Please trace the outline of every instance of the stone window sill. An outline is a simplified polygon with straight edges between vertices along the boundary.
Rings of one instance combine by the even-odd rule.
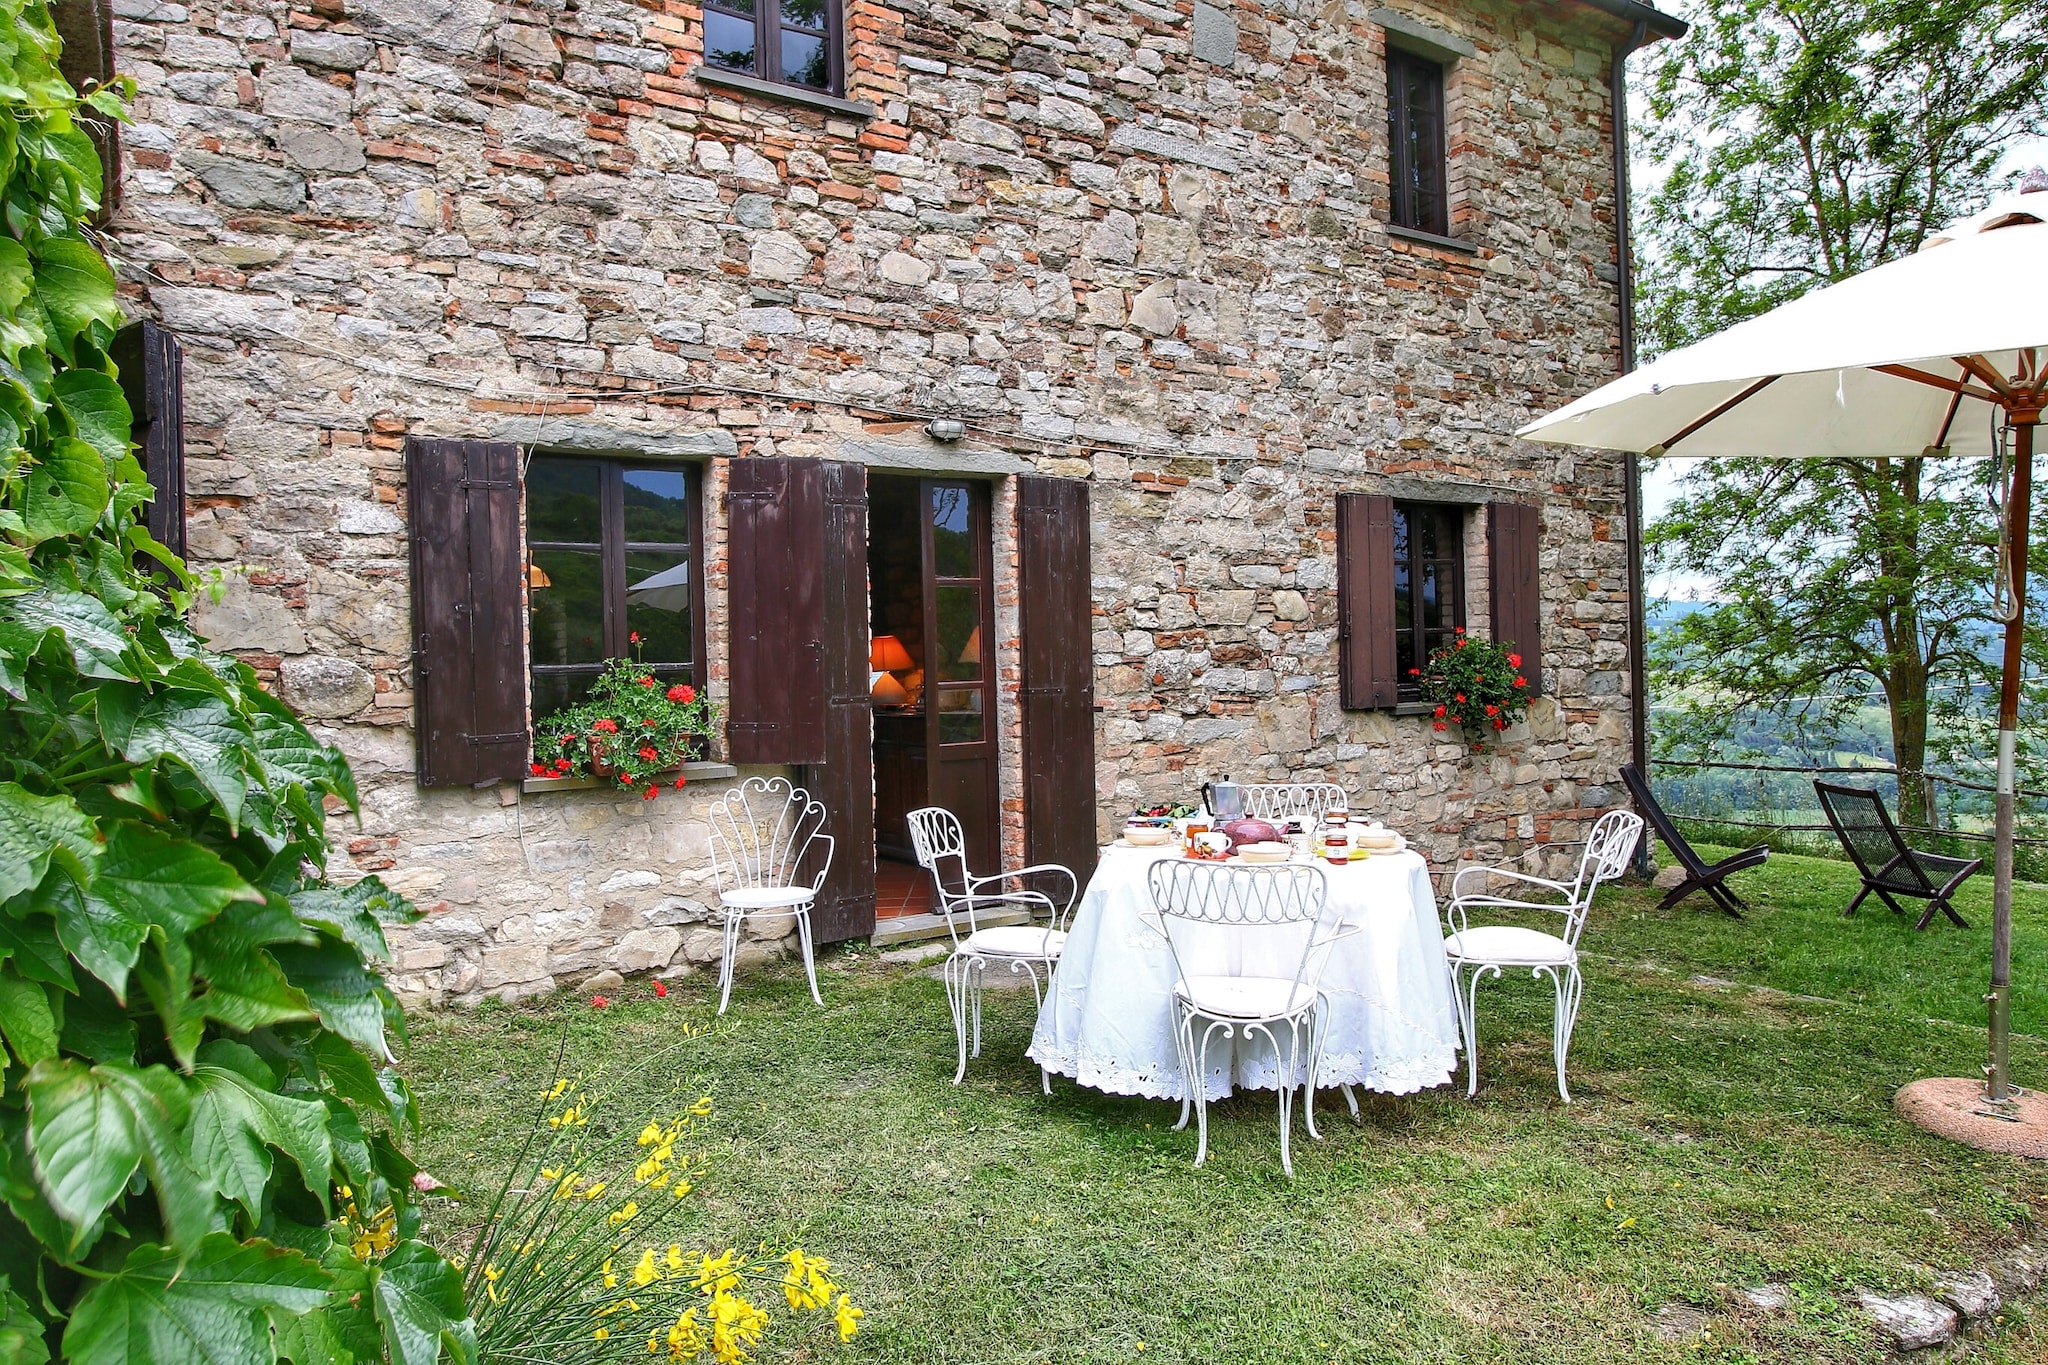
[[[529,794],[600,789],[617,790],[617,784],[592,778],[528,778],[521,781],[521,792]],[[727,779],[738,777],[738,769],[733,765],[715,762],[692,762],[682,765],[681,773],[688,781]]]
[[[1396,704],[1391,710],[1396,717],[1411,716],[1428,716],[1434,711],[1434,704],[1424,701],[1404,701]]]
[[[1386,229],[1390,237],[1457,253],[1476,256],[1479,248],[1471,243],[1455,238],[1395,224],[1387,223]]]
[[[746,93],[770,100],[819,110],[861,120],[872,119],[876,114],[874,107],[864,102],[849,100],[806,88],[779,83],[701,63],[693,71],[700,84]]]

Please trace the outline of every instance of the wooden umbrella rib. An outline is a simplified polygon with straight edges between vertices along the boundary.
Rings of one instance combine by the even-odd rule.
[[[1915,382],[1956,394],[1972,397],[2002,407],[2003,401],[1998,394],[1986,389],[1968,384],[1963,381],[1933,374],[1906,365],[1884,364],[1871,367],[1874,371]]]
[[[1654,457],[1668,453],[1675,445],[1699,431],[1775,382],[1780,376],[1775,374],[1766,376],[1686,426],[1667,440],[1650,447],[1645,453]]]
[[[2011,384],[1980,354],[1954,357],[1956,363],[1977,378],[1996,393],[2002,402],[2009,402],[2017,396]]]

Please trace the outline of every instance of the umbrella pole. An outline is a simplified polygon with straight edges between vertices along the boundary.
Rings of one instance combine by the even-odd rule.
[[[1984,1099],[1991,1106],[2008,1106],[2013,1098],[2009,1075],[2011,920],[2015,830],[2016,746],[2018,700],[2022,670],[2034,434],[2040,411],[2013,412],[2015,455],[2012,483],[2007,504],[2008,544],[2013,614],[2007,625],[1999,706],[1994,871],[1994,911],[1991,982],[1989,996],[1989,1061]]]

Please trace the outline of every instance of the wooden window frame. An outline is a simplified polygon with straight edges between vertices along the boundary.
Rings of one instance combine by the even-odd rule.
[[[1387,49],[1387,89],[1389,120],[1389,222],[1396,226],[1440,236],[1449,235],[1450,181],[1447,148],[1447,70],[1444,62],[1390,44]],[[1412,129],[1413,107],[1407,95],[1410,75],[1425,72],[1434,80],[1429,96],[1436,130],[1427,153],[1435,170],[1437,186],[1433,211],[1425,214],[1417,205]]]
[[[822,31],[784,21],[780,0],[754,0],[751,14],[718,0],[707,0],[703,5],[705,66],[712,70],[750,76],[793,90],[844,98],[845,90],[843,0],[823,0],[825,25]],[[783,72],[781,36],[785,28],[822,38],[827,56],[827,85],[820,87],[791,79]],[[710,56],[709,16],[715,14],[753,24],[755,35],[754,62],[750,70],[715,63]]]
[[[1407,574],[1407,626],[1400,625],[1398,614],[1393,626],[1397,694],[1400,702],[1420,701],[1421,695],[1417,676],[1408,670],[1424,667],[1433,649],[1455,638],[1458,629],[1465,626],[1468,603],[1464,540],[1466,505],[1425,501],[1395,501],[1392,508],[1396,524],[1396,590],[1398,611],[1399,575],[1405,567]],[[1423,567],[1431,564],[1448,571],[1452,598],[1443,625],[1421,626]],[[1417,514],[1440,518],[1438,555],[1427,558],[1420,555],[1413,519]],[[1407,521],[1407,558],[1399,557],[1400,522]],[[1451,532],[1448,554],[1441,538],[1445,531]],[[1401,659],[1404,642],[1410,651],[1406,662]]]
[[[945,587],[972,588],[976,591],[976,620],[993,623],[995,617],[992,529],[993,490],[985,481],[967,478],[922,479],[920,486],[920,513],[925,600],[923,604],[927,646],[920,704],[928,719],[928,751],[935,757],[941,748],[957,752],[985,744],[992,755],[997,725],[994,631],[984,632],[977,680],[941,682],[932,656],[938,639],[938,592]],[[940,574],[937,567],[932,499],[939,489],[960,489],[966,496],[969,516],[968,543],[975,548],[976,572],[966,576]],[[981,693],[981,734],[973,740],[943,741],[940,696],[945,693]]]
[[[624,457],[594,457],[542,451],[530,455],[522,477],[536,458],[592,465],[599,469],[600,540],[596,542],[528,539],[524,548],[529,582],[536,550],[597,551],[601,560],[604,609],[602,652],[605,660],[632,657],[627,611],[626,558],[633,552],[677,554],[688,560],[691,588],[691,659],[681,663],[662,661],[648,665],[660,677],[686,681],[701,691],[706,686],[708,656],[703,564],[704,516],[701,467],[696,464]],[[689,509],[688,543],[625,540],[624,528],[624,476],[628,471],[682,472]],[[534,661],[530,623],[526,651],[531,696],[538,696],[537,681],[543,677],[596,677],[603,671],[604,661],[585,664],[539,664]]]

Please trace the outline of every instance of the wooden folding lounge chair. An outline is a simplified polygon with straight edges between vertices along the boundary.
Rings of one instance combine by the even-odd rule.
[[[1623,765],[1620,773],[1636,808],[1675,857],[1687,874],[1686,880],[1669,891],[1660,903],[1660,908],[1669,909],[1696,891],[1705,891],[1720,909],[1738,920],[1749,907],[1724,881],[1729,874],[1765,863],[1770,851],[1764,846],[1754,847],[1710,865],[1692,848],[1655,799],[1642,775],[1631,765]]]
[[[1930,903],[1914,927],[1925,930],[1940,910],[1958,927],[1969,927],[1948,900],[1960,885],[1982,868],[1983,859],[1960,859],[1917,851],[1906,845],[1889,815],[1882,797],[1875,791],[1817,781],[1813,784],[1832,828],[1861,875],[1864,886],[1843,913],[1845,918],[1854,914],[1865,898],[1874,893],[1896,913],[1906,913],[1894,896],[1924,899]]]

